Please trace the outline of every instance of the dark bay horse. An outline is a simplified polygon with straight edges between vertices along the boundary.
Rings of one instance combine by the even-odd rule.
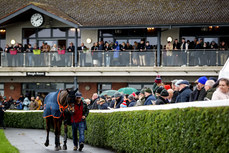
[[[68,109],[73,107],[75,99],[75,93],[76,93],[78,89],[71,91],[70,91],[67,89],[65,90],[50,93],[45,97],[44,104],[44,110],[43,117],[46,118],[46,127],[47,135],[45,144],[46,148],[49,144],[49,135],[50,127],[53,126],[55,135],[55,150],[57,151],[61,149],[60,144],[60,138],[62,121],[66,119],[64,118],[68,118],[70,117],[66,115],[69,113],[63,113]],[[64,142],[63,149],[66,150],[67,148],[67,144],[66,146],[67,140],[67,121],[64,126],[64,134],[65,132],[64,138]]]

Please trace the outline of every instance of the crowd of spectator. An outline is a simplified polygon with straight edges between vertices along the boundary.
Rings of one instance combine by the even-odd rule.
[[[43,110],[43,102],[38,95],[37,97],[36,95],[36,98],[32,96],[31,98],[27,97],[24,97],[23,95],[19,95],[21,96],[16,100],[13,99],[12,96],[9,96],[8,101],[6,97],[7,96],[0,96],[0,99],[2,99],[1,104],[2,106],[3,104],[3,109],[6,110],[36,110]]]
[[[191,85],[188,80],[172,80],[170,84],[165,85],[162,81],[160,76],[157,76],[154,83],[152,89],[148,88],[144,88],[140,91],[135,92],[129,95],[127,95],[117,92],[112,96],[100,96],[96,93],[94,93],[91,99],[85,99],[85,101],[88,105],[89,109],[113,109],[129,107],[134,107],[146,105],[159,105],[186,102],[204,101],[211,100],[218,100],[229,99],[229,80],[225,78],[217,79],[213,77],[208,78],[204,76],[196,80],[196,86]]]

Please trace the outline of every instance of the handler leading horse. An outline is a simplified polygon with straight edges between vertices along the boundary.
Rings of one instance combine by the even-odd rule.
[[[53,125],[55,136],[55,150],[57,151],[61,149],[60,144],[60,137],[62,120],[67,116],[64,116],[64,112],[69,106],[73,104],[74,106],[75,97],[75,93],[76,93],[78,89],[74,90],[75,91],[70,91],[66,89],[66,90],[49,93],[46,97],[44,103],[44,110],[43,117],[46,118],[46,127],[47,135],[45,144],[46,148],[49,144],[49,136],[50,126]],[[65,128],[64,132],[65,132],[63,149],[66,150],[67,148],[67,144],[66,146],[67,140],[67,125],[65,125],[64,128]]]

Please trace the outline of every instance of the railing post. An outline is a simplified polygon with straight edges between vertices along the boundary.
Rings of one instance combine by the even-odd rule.
[[[3,57],[3,52],[5,51],[1,52],[0,53],[1,59],[0,64],[1,68],[3,66],[2,63],[3,65],[2,59],[3,61],[2,55]]]
[[[51,65],[51,53],[48,53],[48,67],[52,66]],[[46,52],[45,54],[47,54]]]
[[[25,67],[25,61],[26,57],[25,59],[26,53],[23,53],[23,67]]]
[[[78,50],[79,54],[78,63],[78,67],[80,67],[80,64],[81,60],[80,62],[81,56],[81,52],[79,51]]]
[[[74,55],[72,51],[71,55],[72,53],[72,66],[70,67],[73,67],[74,63]]]
[[[186,64],[187,62],[187,66],[189,66],[189,57],[190,53],[189,55],[189,50],[187,50],[187,56],[186,60],[187,58]]]
[[[164,65],[164,55],[163,57],[164,51],[162,49],[161,54],[161,67],[165,66]],[[157,66],[159,66],[158,64]],[[158,54],[158,51],[157,52]],[[158,55],[157,54],[157,56],[158,56]]]
[[[105,65],[105,63],[104,60],[105,62],[104,58],[105,60],[104,55],[104,50],[102,53],[102,65],[104,68]]]
[[[220,65],[219,64],[219,52],[220,51],[216,50],[216,66]]]
[[[133,65],[132,64],[132,61],[131,63],[132,59],[132,53],[133,52],[129,51],[129,66]]]

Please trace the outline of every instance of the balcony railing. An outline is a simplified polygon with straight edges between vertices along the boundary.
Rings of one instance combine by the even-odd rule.
[[[57,52],[41,53],[38,55],[31,53],[18,53],[14,55],[7,53],[1,53],[1,66],[4,67],[55,67],[71,67],[75,66],[82,67],[95,67],[93,66],[102,67],[110,67],[114,66],[125,67],[144,66],[148,66],[155,67],[157,62],[157,55],[155,50],[149,50],[141,52],[137,51],[89,51],[78,51],[78,60],[77,65],[74,65],[74,54],[72,53],[58,54]],[[229,50],[225,51],[217,50],[189,50],[185,51],[177,50],[170,51],[162,50],[161,53],[160,66],[219,66],[223,66],[229,56]]]

